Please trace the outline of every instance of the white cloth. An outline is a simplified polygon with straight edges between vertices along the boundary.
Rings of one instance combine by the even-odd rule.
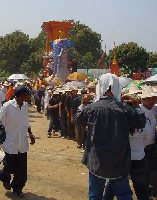
[[[157,113],[156,106],[152,106],[154,107],[150,110],[149,110],[142,105],[141,106],[141,107],[145,114],[147,121],[146,119],[146,124],[144,130],[143,130],[146,134],[145,142],[145,146],[152,144],[156,143],[155,142],[155,138],[156,122],[156,117]]]
[[[5,100],[5,95],[1,90],[0,92],[0,108],[1,108],[3,100],[4,102]]]
[[[118,100],[120,100],[121,92],[120,86],[119,84],[119,80],[117,76],[114,74],[109,73],[101,75],[98,81],[98,84],[96,86],[96,99],[97,101],[101,99],[99,98],[102,98],[109,88],[111,85],[111,91],[114,97]]]
[[[6,95],[7,89],[7,88],[3,86],[1,90],[1,92],[5,93],[3,94]]]
[[[60,81],[65,82],[69,73],[67,66],[67,55],[68,51],[67,49],[63,49],[62,47],[60,54],[61,55],[58,55],[59,60],[58,62],[57,73],[57,77]]]
[[[45,94],[44,103],[44,109],[46,109],[48,107],[49,101],[51,98],[48,94],[48,93]]]
[[[29,125],[28,110],[28,105],[25,101],[24,103],[21,108],[21,110],[15,99],[9,101],[4,104],[0,111],[0,120],[3,124],[5,128],[6,132],[6,139],[4,143],[1,146],[4,151],[10,154],[18,154],[18,152],[23,153],[27,152],[29,147],[27,133]]]
[[[134,130],[136,131],[132,134],[134,135],[129,135],[130,142],[131,152],[131,160],[142,160],[144,158],[145,154],[144,150],[145,146],[144,141],[145,141],[146,133],[141,129],[137,130]]]

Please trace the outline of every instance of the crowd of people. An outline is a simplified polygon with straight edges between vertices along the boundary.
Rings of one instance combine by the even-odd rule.
[[[41,84],[38,88],[34,88],[34,83],[30,81],[16,84],[4,82],[1,85],[0,97],[1,107],[1,112],[6,109],[7,102],[20,98],[16,88],[21,91],[18,87],[25,87],[29,93],[28,101],[29,105],[35,104],[38,113],[44,113],[49,121],[49,126],[47,129],[47,137],[59,136],[63,139],[74,139],[77,143],[77,148],[82,149],[83,155],[82,163],[86,165],[89,170],[89,200],[113,200],[115,196],[120,200],[131,200],[133,194],[129,184],[129,176],[133,183],[134,190],[138,200],[149,200],[151,195],[156,192],[157,188],[156,178],[152,176],[157,167],[156,150],[156,124],[157,108],[156,104],[157,98],[157,94],[151,86],[144,85],[140,88],[133,84],[130,88],[121,88],[118,76],[108,73],[100,76],[97,83],[86,81],[83,88],[75,87],[54,87]],[[32,143],[35,142],[29,125],[27,124]],[[5,183],[4,179],[0,175],[0,180]],[[22,95],[28,93],[22,89]],[[3,123],[2,113],[0,119]],[[13,185],[17,186],[14,179]],[[8,185],[4,184],[5,188],[8,188]],[[22,106],[25,99],[23,97]],[[6,151],[7,155],[10,153]],[[26,183],[26,174],[25,181]]]
[[[61,138],[66,139],[73,139],[77,141],[77,147],[80,148],[84,149],[85,146],[86,130],[83,130],[82,127],[78,126],[77,122],[77,118],[76,118],[78,111],[82,109],[82,106],[84,106],[94,101],[96,87],[94,83],[90,83],[86,82],[86,85],[82,88],[81,89],[76,87],[67,87],[63,89],[62,87],[52,88],[48,86],[47,88],[43,85],[40,86],[35,95],[35,104],[38,112],[40,113],[44,112],[45,116],[46,116],[50,123],[49,124],[47,135],[49,137],[57,135],[59,131]]]

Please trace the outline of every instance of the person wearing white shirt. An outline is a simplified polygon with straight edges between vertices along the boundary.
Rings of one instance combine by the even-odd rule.
[[[151,92],[146,91],[146,88],[141,96],[142,102],[141,108],[144,112],[147,120],[147,122],[145,126],[144,131],[146,133],[145,144],[145,159],[146,163],[145,170],[146,181],[148,185],[149,186],[152,174],[154,168],[155,154],[155,148],[156,122],[156,115],[155,100],[155,96],[156,94],[150,91]]]
[[[129,140],[130,138],[131,156],[131,163],[130,176],[133,183],[133,186],[138,200],[149,200],[148,185],[146,182],[145,169],[145,150],[144,152],[145,145],[144,141],[145,141],[146,134],[144,130],[145,129],[135,129],[133,133],[130,133]]]
[[[130,129],[129,140],[130,140],[131,154],[131,161],[130,176],[133,183],[134,190],[136,194],[138,200],[147,200],[149,199],[148,186],[146,182],[145,171],[145,150],[144,152],[145,147],[146,135],[145,128],[142,129]],[[141,93],[141,92],[137,87],[133,87],[131,91],[131,93],[129,89],[129,93],[124,95],[122,98],[125,102],[125,97],[127,100],[128,95],[133,95],[132,98],[137,98],[137,93]],[[148,122],[150,121],[146,120],[146,124],[145,126],[146,128]],[[138,97],[139,104],[140,103],[141,103],[139,99]],[[141,108],[142,112],[145,112],[142,110]]]
[[[27,152],[29,147],[28,140],[28,133],[31,141],[30,145],[35,143],[35,138],[32,133],[29,125],[28,112],[28,106],[27,102],[29,98],[29,90],[24,86],[19,86],[14,90],[15,99],[9,101],[5,103],[1,109],[0,114],[0,120],[3,124],[5,128],[6,134],[6,140],[1,146],[6,154],[4,160],[4,167],[2,172],[0,175],[0,179],[3,183],[3,185],[7,190],[11,190],[12,187],[14,193],[16,193],[18,197],[22,197],[24,196],[22,190],[25,185],[27,178]],[[11,174],[13,174],[13,179],[11,183],[10,184],[11,178]]]
[[[45,114],[47,117],[48,120],[49,118],[48,107],[49,101],[51,98],[52,94],[52,90],[48,90],[46,94],[45,93],[44,102],[44,110]]]
[[[3,103],[5,100],[5,95],[1,90],[0,93],[0,108],[1,108]]]

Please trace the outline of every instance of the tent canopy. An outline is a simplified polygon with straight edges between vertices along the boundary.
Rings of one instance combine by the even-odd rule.
[[[28,80],[29,79],[26,75],[22,74],[13,74],[7,78],[9,79],[7,80]]]
[[[146,79],[144,82],[157,82],[157,74],[154,75]]]

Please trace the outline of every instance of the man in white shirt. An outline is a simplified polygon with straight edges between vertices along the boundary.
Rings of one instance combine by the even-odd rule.
[[[22,197],[24,196],[22,190],[25,185],[27,178],[27,152],[29,147],[28,142],[27,136],[29,132],[31,143],[32,144],[36,143],[35,142],[35,138],[32,133],[29,125],[28,112],[28,106],[27,102],[29,98],[29,90],[24,86],[19,86],[15,89],[14,93],[16,98],[5,103],[1,109],[0,116],[0,120],[3,124],[5,128],[6,134],[6,139],[2,146],[3,149],[6,154],[4,160],[4,166],[3,171],[0,175],[0,179],[3,183],[3,185],[7,190],[11,190],[12,187],[14,193],[16,193],[18,197]],[[11,178],[11,174],[13,174],[13,179],[10,185]]]
[[[1,109],[3,102],[4,104],[5,99],[5,95],[1,90],[0,92],[0,107]]]
[[[147,122],[143,131],[144,131],[146,135],[145,140],[145,151],[146,169],[145,173],[146,179],[146,181],[148,185],[149,186],[152,173],[154,168],[155,154],[155,142],[156,122],[156,113],[157,115],[155,104],[155,98],[153,98],[157,95],[150,90],[152,90],[151,87],[145,86],[142,93],[141,97],[142,101],[141,109],[144,111],[147,121]]]

